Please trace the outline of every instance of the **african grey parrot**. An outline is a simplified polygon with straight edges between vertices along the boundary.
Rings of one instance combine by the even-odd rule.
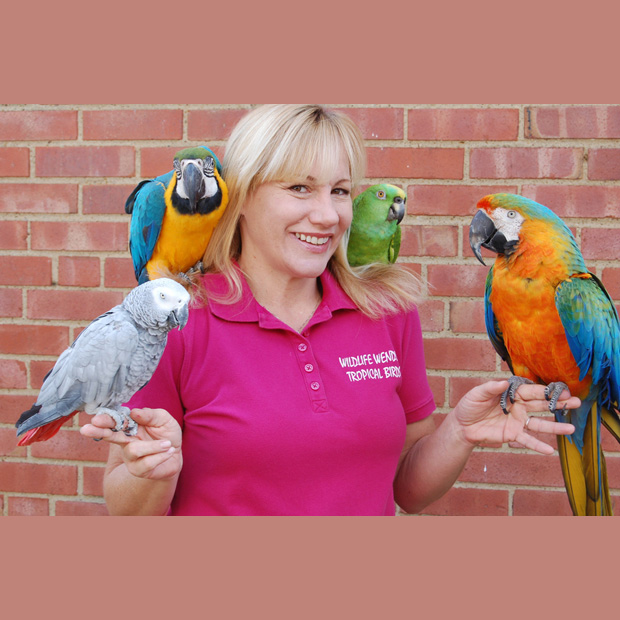
[[[129,409],[121,405],[126,402],[151,379],[166,346],[168,332],[175,328],[182,329],[187,323],[189,312],[188,307],[190,296],[183,286],[170,279],[162,278],[139,286],[131,291],[122,303],[92,322],[61,355],[45,379],[36,403],[30,410],[23,413],[16,424],[18,437],[25,435],[17,445],[23,446],[48,439],[55,435],[63,424],[80,410],[94,416],[101,413],[110,415],[116,422],[116,431],[124,431],[128,436],[137,434],[137,425],[129,416]]]

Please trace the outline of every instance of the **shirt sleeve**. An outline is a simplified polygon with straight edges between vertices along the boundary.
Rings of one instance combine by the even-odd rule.
[[[167,344],[159,364],[150,381],[130,399],[127,405],[130,409],[142,408],[157,409],[163,409],[169,412],[183,428],[183,419],[184,409],[180,394],[180,379],[184,356],[184,344],[183,337],[177,329],[169,333]]]
[[[436,408],[434,397],[428,382],[421,325],[417,308],[395,318],[395,322],[400,322],[399,329],[402,344],[401,355],[401,366],[402,382],[399,394],[405,413],[407,424],[409,424],[423,420],[431,416]]]

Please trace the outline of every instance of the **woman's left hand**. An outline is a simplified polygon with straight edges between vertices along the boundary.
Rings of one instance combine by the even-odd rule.
[[[476,446],[487,447],[500,447],[506,443],[514,447],[522,447],[547,455],[553,454],[554,448],[531,435],[527,431],[560,435],[571,435],[575,430],[574,425],[554,422],[536,417],[529,417],[532,412],[548,412],[549,403],[545,398],[545,385],[526,384],[519,387],[513,404],[509,406],[510,412],[507,416],[500,407],[500,397],[508,387],[507,381],[485,383],[473,389],[463,397],[454,410],[454,414],[464,440]],[[558,409],[576,409],[582,402],[565,391],[558,402]]]

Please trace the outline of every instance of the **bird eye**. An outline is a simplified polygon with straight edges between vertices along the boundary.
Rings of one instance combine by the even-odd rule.
[[[166,297],[165,293],[161,292],[163,293],[160,293],[160,298],[162,299],[166,299]]]
[[[381,190],[377,192],[377,198],[383,200],[386,198],[386,194],[385,191]]]
[[[514,211],[510,211],[507,213],[507,217],[511,219],[513,219],[517,217],[517,213]]]

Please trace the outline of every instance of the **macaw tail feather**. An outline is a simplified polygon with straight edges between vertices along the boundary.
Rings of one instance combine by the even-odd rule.
[[[602,417],[602,421],[605,426],[609,432],[613,435],[618,442],[620,442],[620,420],[619,413],[616,411],[608,409],[604,407],[601,409]]]
[[[611,516],[613,512],[611,498],[609,492],[605,459],[601,447],[601,427],[597,404],[594,404],[589,414],[585,429],[582,454],[574,443],[567,437],[558,437],[558,447],[565,484],[572,511],[575,516]]]
[[[42,442],[51,438],[57,434],[62,426],[78,412],[76,411],[71,414],[53,421],[40,427],[35,428],[27,432],[18,443],[18,446],[27,446],[37,442]]]

